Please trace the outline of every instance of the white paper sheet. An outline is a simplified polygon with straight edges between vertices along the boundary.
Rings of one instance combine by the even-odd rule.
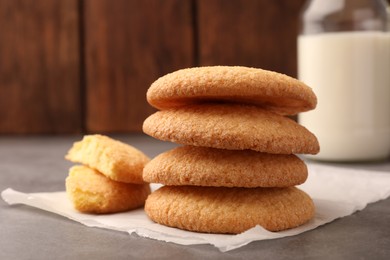
[[[244,246],[252,241],[285,237],[299,234],[353,213],[358,210],[362,210],[369,203],[384,199],[390,196],[390,173],[346,169],[313,164],[308,164],[309,172],[309,178],[300,188],[305,191],[313,198],[316,208],[315,217],[308,224],[292,229],[279,232],[270,232],[258,226],[238,235],[207,234],[191,232],[163,226],[152,222],[141,209],[128,212],[106,215],[93,215],[80,213],[74,210],[66,196],[66,192],[36,193],[25,194],[8,188],[1,193],[2,198],[9,204],[25,204],[61,215],[90,227],[98,227],[127,232],[130,234],[135,233],[142,237],[150,238],[184,245],[203,244],[209,244],[213,245],[222,251],[227,251]]]

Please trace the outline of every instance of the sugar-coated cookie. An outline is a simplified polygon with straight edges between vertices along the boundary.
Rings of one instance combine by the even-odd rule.
[[[130,183],[143,183],[142,175],[143,167],[150,159],[143,153],[137,149],[129,145],[102,135],[86,135],[81,141],[74,143],[72,148],[69,151],[65,158],[73,162],[81,163],[97,170],[109,178],[116,181]]]
[[[240,150],[249,149],[261,152],[279,154],[315,154],[319,152],[319,144],[317,138],[308,130],[294,121],[288,118],[260,108],[255,106],[232,104],[202,104],[200,105],[191,105],[177,109],[172,109],[159,111],[151,115],[144,121],[143,130],[146,134],[161,140],[174,142],[180,144],[234,150]]]
[[[199,102],[212,101],[225,101],[258,105],[274,112],[285,115],[291,115],[316,108],[317,99],[312,89],[300,81],[286,75],[271,71],[254,68],[235,66],[212,66],[210,67],[198,67],[179,70],[164,76],[158,79],[152,84],[147,93],[147,100],[153,106],[159,109],[168,109]]]
[[[141,207],[150,193],[150,188],[148,184],[136,184],[116,182],[106,177],[97,171],[86,166],[74,166],[69,170],[69,175],[66,179],[66,191],[68,196],[77,210],[81,212],[102,214],[105,213],[112,213],[125,211]]]
[[[167,226],[174,227],[191,231],[213,233],[228,233],[237,234],[245,231],[257,225],[259,225],[270,231],[279,231],[296,227],[309,221],[314,215],[315,210],[314,205],[311,199],[307,194],[295,187],[283,188],[237,188],[215,187],[181,186],[164,186],[159,189],[148,196],[145,205],[145,210],[147,214],[153,221]]]
[[[307,168],[304,162],[295,155],[282,155],[262,153],[249,150],[227,150],[201,147],[187,146],[181,146],[160,154],[149,162],[145,167],[143,173],[144,181],[152,183],[159,183],[167,185],[181,185],[239,187],[286,187],[298,185],[304,183],[308,176]]]

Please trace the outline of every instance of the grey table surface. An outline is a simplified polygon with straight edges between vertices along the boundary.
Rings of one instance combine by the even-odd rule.
[[[170,259],[312,259],[390,259],[390,198],[368,205],[364,210],[299,235],[280,239],[256,241],[241,248],[223,253],[211,245],[184,246],[140,237],[122,232],[87,227],[63,217],[24,205],[10,206],[0,199],[0,259]],[[64,156],[74,141],[81,139],[81,136],[60,136],[4,137],[0,138],[0,192],[8,187],[25,192],[47,192],[64,190],[64,181],[71,163],[64,160]],[[152,157],[173,147],[174,144],[158,141],[146,136],[138,134],[113,136],[140,149]],[[376,170],[390,173],[390,161],[367,164],[338,164],[343,167]]]

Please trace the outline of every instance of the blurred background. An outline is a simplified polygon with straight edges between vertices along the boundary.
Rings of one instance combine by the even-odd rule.
[[[141,132],[142,121],[155,110],[147,104],[145,94],[151,83],[164,74],[186,67],[212,65],[240,65],[257,67],[277,71],[295,77],[297,72],[296,63],[296,39],[298,32],[298,16],[306,0],[228,0],[19,0],[0,0],[0,134],[66,134],[89,133],[120,133]]]

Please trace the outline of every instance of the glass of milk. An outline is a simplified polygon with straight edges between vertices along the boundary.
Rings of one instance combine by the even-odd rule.
[[[351,161],[368,161],[389,159],[390,150],[390,16],[387,12],[388,6],[386,0],[310,0],[306,5],[301,16],[301,32],[298,38],[298,76],[300,80],[312,87],[318,98],[318,105],[315,110],[299,114],[298,120],[300,124],[306,127],[316,135],[320,143],[321,149],[320,154],[308,157],[313,159],[344,162]]]

